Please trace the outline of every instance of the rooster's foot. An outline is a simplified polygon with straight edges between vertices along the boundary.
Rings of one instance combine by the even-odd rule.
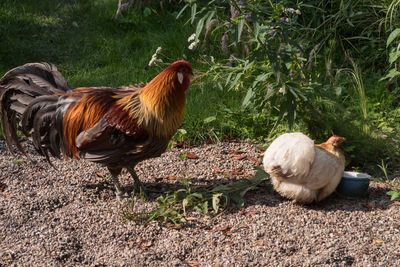
[[[122,204],[127,200],[130,198],[129,194],[122,191],[120,191],[118,192],[117,190],[116,194],[116,198],[119,203]]]

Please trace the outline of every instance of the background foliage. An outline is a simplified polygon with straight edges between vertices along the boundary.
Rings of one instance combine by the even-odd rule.
[[[194,1],[147,1],[137,5],[123,13],[118,24],[113,19],[118,3],[113,0],[54,0],[32,1],[3,0],[0,5],[0,74],[27,62],[46,61],[55,63],[72,86],[126,85],[149,80],[168,64],[180,58],[189,60],[196,71],[196,78],[188,93],[188,101],[185,119],[174,139],[180,142],[195,143],[228,139],[252,139],[265,144],[285,131],[302,131],[318,142],[324,141],[333,133],[347,137],[344,147],[349,169],[354,168],[372,172],[382,161],[393,171],[398,164],[398,139],[400,128],[399,87],[400,31],[399,0],[331,1]],[[158,46],[163,49],[157,56],[163,62],[151,66],[147,65]]]

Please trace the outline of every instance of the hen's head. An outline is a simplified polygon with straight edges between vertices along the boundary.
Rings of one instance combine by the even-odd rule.
[[[334,135],[332,136],[328,139],[326,143],[330,144],[334,147],[339,148],[341,145],[346,139],[344,137],[336,136],[338,135]]]
[[[176,84],[180,86],[184,89],[185,92],[187,90],[190,84],[190,79],[193,75],[193,72],[189,62],[188,62],[184,60],[179,60],[169,65],[168,69],[176,73],[176,75],[174,79]]]

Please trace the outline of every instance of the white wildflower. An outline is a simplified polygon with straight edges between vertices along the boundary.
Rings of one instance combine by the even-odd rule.
[[[301,11],[297,9],[289,8],[285,8],[284,11],[290,13],[294,14],[294,13],[298,15],[301,15]]]
[[[188,47],[189,50],[194,50],[199,42],[199,40],[192,42]]]
[[[282,86],[279,90],[279,93],[283,93],[283,89]]]
[[[188,42],[190,42],[196,39],[196,35],[194,32],[190,37],[189,35]]]
[[[284,12],[285,11],[291,13],[295,13],[296,10],[292,8],[285,8]]]
[[[162,60],[157,58],[158,54],[162,51],[162,48],[160,47],[158,47],[155,52],[152,56],[152,57],[149,63],[148,62],[148,66],[150,66],[154,65],[158,63],[162,63]]]

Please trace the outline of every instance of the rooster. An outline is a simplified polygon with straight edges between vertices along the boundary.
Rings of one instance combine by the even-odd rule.
[[[320,201],[332,193],[336,188],[340,181],[344,171],[345,163],[345,158],[340,148],[341,144],[345,141],[345,138],[334,135],[324,143],[318,145],[314,145],[314,141],[302,133],[287,133],[280,136],[271,143],[264,155],[263,162],[265,171],[270,174],[274,189],[282,195],[301,203],[310,203],[314,201]]]
[[[145,86],[141,85],[114,88],[108,87],[81,87],[72,89],[61,74],[53,64],[41,63],[31,63],[9,70],[0,80],[0,109],[3,132],[8,149],[13,154],[13,144],[26,156],[18,138],[17,129],[31,139],[36,150],[47,159],[50,164],[50,154],[57,158],[80,158],[105,165],[112,175],[112,180],[116,190],[116,196],[120,200],[124,193],[117,177],[125,167],[133,178],[135,192],[144,189],[134,169],[136,164],[146,159],[160,156],[166,149],[170,140],[182,122],[186,103],[186,97],[185,93],[189,86],[190,79],[193,75],[191,66],[187,61],[179,60],[170,65]]]

